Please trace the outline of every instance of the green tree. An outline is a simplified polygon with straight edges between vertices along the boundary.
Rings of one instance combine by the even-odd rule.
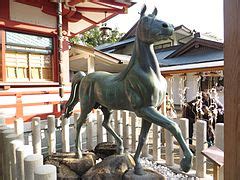
[[[70,39],[71,44],[72,43],[79,44],[84,44],[87,46],[94,47],[98,46],[102,44],[109,43],[113,43],[118,42],[121,37],[122,37],[124,33],[120,33],[116,27],[114,30],[112,30],[109,36],[104,36],[103,37],[102,32],[99,27],[94,27],[96,28],[91,29],[88,31],[84,33],[74,37]]]

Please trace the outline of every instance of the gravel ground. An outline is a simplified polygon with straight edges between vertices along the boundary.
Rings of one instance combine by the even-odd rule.
[[[161,165],[157,163],[147,159],[148,158],[141,158],[141,163],[144,168],[150,168],[158,172],[167,177],[167,180],[180,180],[178,179],[185,180],[193,180],[197,178],[195,177],[189,176],[185,174],[179,173],[173,171],[169,168],[165,166]]]

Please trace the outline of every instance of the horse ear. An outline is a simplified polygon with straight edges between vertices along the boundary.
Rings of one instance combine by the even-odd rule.
[[[140,13],[141,17],[144,16],[146,9],[146,5],[145,3]]]
[[[157,15],[158,11],[156,7],[155,7],[153,12],[152,15],[155,16]]]

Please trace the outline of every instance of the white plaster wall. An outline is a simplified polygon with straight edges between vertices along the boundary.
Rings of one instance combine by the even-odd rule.
[[[198,88],[198,83],[197,81],[198,77],[193,75],[194,74],[190,73],[185,76],[187,76],[186,81],[186,87],[188,87],[186,94],[186,98],[187,102],[188,102],[194,99],[196,96],[199,89]],[[175,104],[180,104],[179,87],[180,76],[178,75],[174,75],[173,78],[173,85],[172,89],[173,93],[173,99]],[[223,104],[224,104],[224,91],[222,92],[218,92],[219,101]],[[168,86],[169,88],[169,85]],[[169,93],[169,90],[168,91]]]
[[[83,30],[87,28],[92,25],[92,24],[84,20],[81,20],[77,22],[70,22],[68,23],[69,31],[74,33],[78,33],[78,32]]]
[[[42,12],[40,8],[35,7],[31,6],[16,2],[14,0],[10,0],[10,19],[16,21],[38,25],[44,26],[52,28],[56,28],[57,22],[57,18],[54,16],[48,15]]]
[[[174,104],[180,104],[179,89],[179,83],[180,79],[179,75],[174,75],[173,78],[173,96]]]
[[[186,94],[187,103],[188,102],[189,102],[193,100],[193,98],[194,100],[196,96],[199,89],[198,88],[198,83],[197,81],[198,77],[193,75],[192,73],[188,73],[187,76],[186,83],[186,87],[188,87]]]
[[[222,92],[218,92],[218,97],[220,102],[224,105],[224,89]]]

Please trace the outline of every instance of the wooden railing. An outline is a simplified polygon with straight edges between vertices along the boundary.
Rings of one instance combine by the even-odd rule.
[[[0,97],[13,96],[17,97],[16,98],[16,103],[8,104],[0,104],[0,109],[3,108],[15,108],[16,110],[15,116],[11,117],[9,117],[5,119],[7,124],[12,124],[15,119],[17,118],[21,118],[25,121],[30,121],[32,118],[37,116],[41,118],[41,119],[45,119],[48,117],[47,116],[51,114],[57,116],[55,117],[59,117],[61,113],[58,107],[59,104],[62,103],[66,104],[66,101],[61,101],[63,102],[57,101],[47,101],[37,102],[33,100],[30,102],[26,102],[25,104],[22,100],[22,97],[28,95],[44,95],[49,94],[58,95],[60,91],[56,90],[49,90],[43,91],[45,90],[41,91],[36,91],[16,92],[0,92]],[[49,113],[34,114],[34,113],[30,115],[24,115],[23,108],[29,106],[40,106],[42,105],[52,105],[53,107],[53,111]],[[66,94],[70,94],[70,90],[67,90],[63,92]]]

